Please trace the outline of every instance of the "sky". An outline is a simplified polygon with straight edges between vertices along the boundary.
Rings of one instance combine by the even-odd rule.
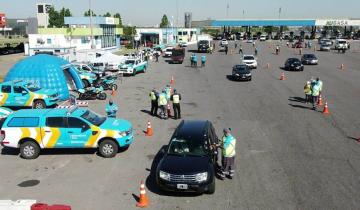
[[[169,0],[91,0],[93,11],[97,14],[103,15],[107,12],[113,13],[120,13],[124,24],[140,26],[155,26],[159,24],[162,16],[166,14],[170,20],[173,20],[174,25],[182,26],[184,21],[184,12],[192,12],[193,20],[204,20],[209,18],[216,19],[240,19],[244,18],[263,19],[279,18],[279,9],[281,6],[281,18],[360,18],[359,10],[360,6],[360,0],[267,0]],[[0,0],[0,13],[5,13],[8,18],[24,18],[36,16],[36,3],[44,2],[53,4],[58,11],[62,7],[69,8],[74,16],[82,16],[84,12],[89,9],[89,0]],[[226,8],[229,4],[229,9]]]

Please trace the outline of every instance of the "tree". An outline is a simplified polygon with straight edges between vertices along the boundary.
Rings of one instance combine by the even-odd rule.
[[[118,28],[119,27],[123,27],[122,23],[122,19],[120,14],[118,13],[117,13],[112,17],[120,19],[119,20]]]
[[[91,13],[93,15],[91,16],[95,16],[97,15],[93,12],[95,11],[93,11],[89,9],[89,11],[88,9],[85,13],[84,11],[84,16],[86,17],[90,16]]]
[[[104,17],[111,17],[112,16],[108,11],[107,13],[102,16]]]
[[[62,19],[58,11],[57,12],[53,6],[51,7],[50,8],[48,12],[49,16],[49,27],[62,27],[64,23],[63,17]]]
[[[169,25],[169,21],[166,15],[164,14],[161,20],[160,27],[160,28],[164,28],[169,27],[170,23]]]

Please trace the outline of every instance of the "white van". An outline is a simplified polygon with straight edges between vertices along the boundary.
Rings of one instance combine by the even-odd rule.
[[[347,50],[348,48],[347,40],[343,39],[336,39],[335,44],[335,50]]]
[[[262,41],[266,41],[267,36],[265,35],[261,35],[259,40]]]

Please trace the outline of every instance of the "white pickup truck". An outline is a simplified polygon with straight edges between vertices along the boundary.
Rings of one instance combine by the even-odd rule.
[[[145,73],[147,69],[148,65],[148,61],[144,61],[139,58],[128,58],[130,59],[126,59],[124,63],[119,66],[119,72],[123,73],[125,75],[130,75],[135,76],[138,72],[142,72]]]

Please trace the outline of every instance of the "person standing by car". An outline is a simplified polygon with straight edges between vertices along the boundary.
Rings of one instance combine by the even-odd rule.
[[[221,143],[222,143],[222,170],[220,176],[223,180],[226,176],[230,179],[232,179],[234,175],[235,163],[235,157],[236,151],[235,153],[236,140],[231,134],[231,129],[226,127],[223,131],[224,135],[223,135]]]
[[[177,91],[178,90],[174,89],[174,93],[172,94],[170,99],[173,103],[174,118],[175,120],[180,119],[181,119],[181,113],[180,104],[181,98],[181,94],[177,93]]]
[[[228,52],[228,45],[225,45],[225,53],[227,56]]]
[[[240,44],[239,50],[239,54],[243,54],[243,50],[241,45]]]
[[[201,67],[205,67],[206,60],[206,56],[204,55],[202,55],[201,58]]]
[[[159,96],[158,100],[158,104],[160,107],[160,117],[163,119],[167,119],[166,108],[167,110],[167,104],[168,102],[166,98],[166,94],[165,90],[162,90],[162,92]]]
[[[305,103],[307,104],[311,102],[311,97],[312,93],[311,88],[311,82],[309,81],[307,81],[304,87],[305,99]]]
[[[105,110],[107,114],[107,117],[112,118],[116,118],[116,114],[118,110],[118,106],[115,104],[114,104],[112,99],[110,99],[108,104],[106,106]]]
[[[154,88],[150,93],[149,95],[151,102],[151,112],[150,112],[152,116],[157,116],[158,110],[158,99],[159,97],[157,92]]]

